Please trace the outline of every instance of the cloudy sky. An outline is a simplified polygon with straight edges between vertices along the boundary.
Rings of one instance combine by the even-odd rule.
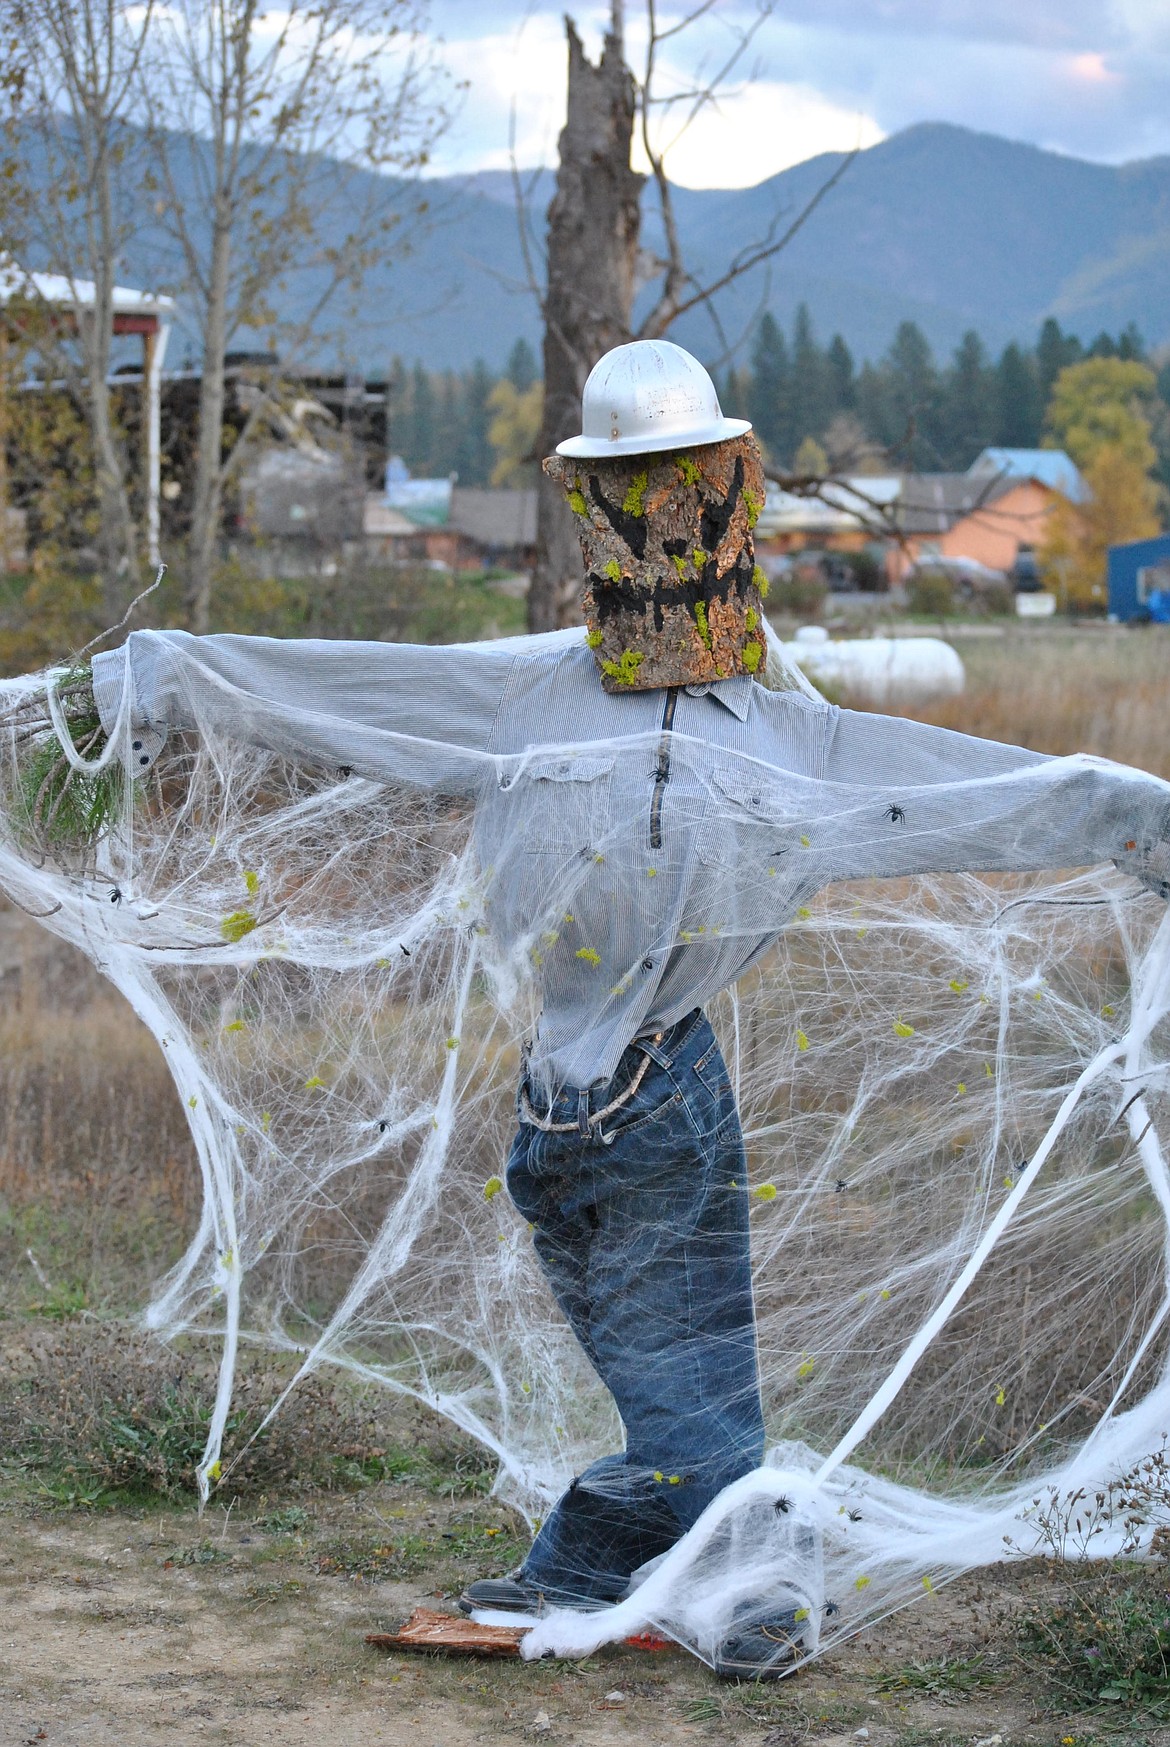
[[[675,147],[669,162],[675,181],[688,186],[735,186],[754,183],[818,152],[867,145],[918,121],[949,121],[1111,164],[1170,151],[1170,0],[776,0],[717,108],[706,109]],[[468,83],[459,113],[433,165],[439,173],[507,167],[510,116],[514,111],[517,154],[522,164],[552,163],[564,106],[565,56],[562,13],[572,12],[592,54],[598,51],[609,4],[547,4],[539,0],[432,0],[432,21],[445,40],[442,54],[453,74]],[[719,67],[757,11],[751,0],[717,0],[706,18],[670,43],[663,66],[662,95],[689,87],[699,71]],[[628,53],[637,67],[645,44],[643,0],[626,0]],[[671,0],[658,0],[661,18],[682,16]]]

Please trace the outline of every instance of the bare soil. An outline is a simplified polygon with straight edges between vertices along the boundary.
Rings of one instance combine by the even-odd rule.
[[[477,1662],[374,1651],[364,1642],[366,1632],[392,1630],[417,1602],[448,1606],[470,1574],[502,1568],[492,1546],[509,1543],[516,1526],[493,1500],[450,1501],[390,1483],[347,1496],[325,1495],[280,1511],[271,1500],[199,1517],[192,1508],[78,1512],[42,1507],[24,1477],[10,1484],[0,1510],[0,1742],[75,1747],[126,1747],[194,1742],[238,1747],[462,1747],[466,1744],[542,1741],[574,1747],[666,1747],[675,1741],[757,1743],[764,1747],[919,1747],[1087,1744],[1105,1737],[1137,1747],[1170,1747],[1170,1730],[1145,1730],[1132,1719],[1063,1714],[1014,1650],[1010,1624],[1023,1596],[1053,1579],[1028,1568],[952,1585],[776,1687],[725,1686],[686,1653],[610,1649],[580,1663]]]

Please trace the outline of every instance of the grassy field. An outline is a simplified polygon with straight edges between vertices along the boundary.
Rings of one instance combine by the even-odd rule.
[[[1144,1575],[1010,1569],[952,1585],[777,1691],[721,1688],[689,1657],[614,1650],[577,1665],[443,1664],[373,1653],[363,1641],[421,1601],[455,1594],[467,1578],[514,1564],[524,1529],[486,1494],[491,1480],[476,1449],[421,1413],[325,1380],[303,1391],[240,1472],[236,1498],[197,1519],[190,1486],[209,1407],[210,1357],[195,1344],[164,1353],[128,1321],[150,1281],[178,1255],[198,1213],[198,1184],[184,1118],[152,1041],[90,968],[15,911],[0,912],[0,1585],[7,1603],[0,1659],[0,1742],[119,1743],[401,1743],[429,1747],[475,1741],[647,1742],[870,1743],[870,1747],[1116,1741],[1170,1747],[1170,1676],[1155,1667],[1144,1689],[1133,1668],[1160,1656],[1168,1582],[1156,1568]],[[1159,631],[1008,627],[1004,635],[963,638],[968,691],[921,717],[1051,752],[1091,751],[1170,775],[1166,730],[1170,638]],[[1096,1700],[1084,1684],[1083,1622],[1114,1644],[1117,1697]],[[233,1438],[247,1438],[252,1403],[270,1399],[278,1366],[255,1359],[244,1370]]]

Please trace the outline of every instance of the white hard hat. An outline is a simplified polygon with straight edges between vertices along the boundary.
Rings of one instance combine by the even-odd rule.
[[[596,458],[654,452],[718,442],[743,435],[752,428],[747,420],[724,418],[712,379],[700,363],[681,347],[667,340],[635,341],[607,352],[591,370],[582,395],[582,434],[557,444],[557,453],[569,457]]]

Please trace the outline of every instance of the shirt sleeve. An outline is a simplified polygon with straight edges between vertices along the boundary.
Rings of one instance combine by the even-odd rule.
[[[1111,860],[1164,897],[1170,895],[1170,783],[1144,772],[1089,755],[1059,758],[902,719],[841,710],[830,743],[824,774],[834,788],[823,847],[837,879],[949,871],[1021,871],[1092,865]]]
[[[180,631],[134,632],[122,648],[93,658],[95,701],[105,729],[129,735],[125,755],[132,769],[150,764],[168,729],[209,729],[303,762],[323,762],[378,780],[401,780],[428,787],[475,788],[486,767],[488,743],[516,653],[495,643],[484,648],[263,638],[228,635],[197,637]]]

